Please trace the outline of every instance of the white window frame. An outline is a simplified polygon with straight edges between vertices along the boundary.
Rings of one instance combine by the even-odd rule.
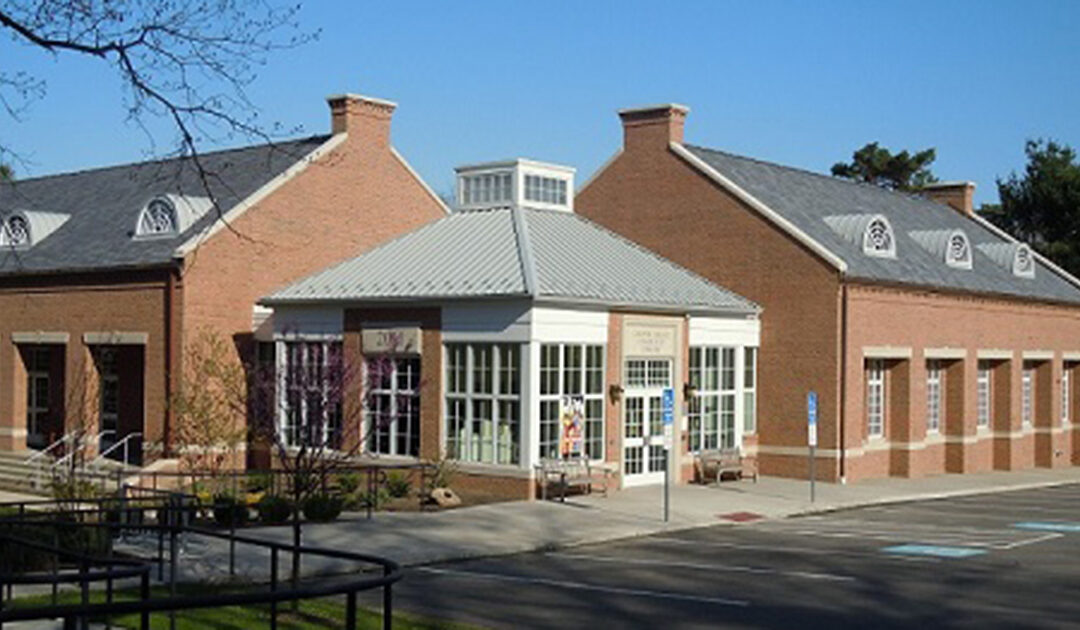
[[[863,230],[862,239],[862,247],[865,255],[874,257],[891,258],[895,258],[897,245],[895,232],[887,218],[880,215],[874,215],[868,219]],[[885,248],[879,248],[875,245],[872,228],[876,225],[881,225],[882,229],[888,240]]]
[[[421,394],[420,390],[422,363],[420,355],[404,356],[365,357],[364,372],[370,385],[368,394],[369,408],[365,410],[366,442],[364,446],[365,451],[374,454],[407,457],[420,457],[421,411]],[[384,387],[382,383],[375,383],[370,371],[375,361],[386,362],[391,366],[389,377],[389,388]],[[378,427],[378,416],[383,410],[375,405],[379,397],[389,397],[389,410],[385,413],[389,418],[385,428]],[[401,378],[415,375],[411,386],[402,387]],[[386,432],[387,448],[383,449],[379,443],[383,436]],[[401,449],[399,443],[403,437],[406,442],[406,449]],[[410,372],[403,374],[403,368]]]
[[[47,422],[50,411],[51,385],[51,351],[48,347],[36,346],[30,346],[27,351],[29,355],[26,368],[28,393],[27,400],[27,427],[28,435],[43,440],[40,446],[44,446],[48,438],[41,426]],[[39,400],[37,384],[40,381],[44,381],[46,390],[45,401]],[[44,361],[45,367],[41,368],[40,361]]]
[[[1071,400],[1072,396],[1071,387],[1071,370],[1068,363],[1064,363],[1063,367],[1061,383],[1061,422],[1062,426],[1068,426],[1071,421]]]
[[[736,408],[736,397],[742,389],[741,384],[745,374],[739,374],[737,368],[739,347],[729,346],[702,345],[690,347],[690,382],[695,392],[689,403],[689,451],[694,452],[724,448],[732,448],[739,445],[741,434],[737,425]]]
[[[141,238],[165,237],[177,235],[179,229],[179,218],[176,206],[168,199],[164,197],[156,197],[148,202],[139,215],[136,228],[135,235]],[[152,211],[156,206],[165,210],[168,225],[164,225],[152,220]]]
[[[446,415],[444,444],[448,458],[463,462],[521,467],[525,460],[522,448],[524,430],[522,400],[524,346],[516,343],[456,342],[444,344],[447,375],[445,393]],[[490,390],[481,382],[479,392],[476,377],[478,356],[483,356],[489,352],[490,363],[481,367],[484,373],[490,372]],[[490,410],[490,418],[478,417],[476,408],[486,404]],[[453,360],[456,351],[464,351],[465,364],[461,366]],[[490,421],[490,434],[485,440],[484,423]],[[463,369],[464,382],[461,373],[451,375],[454,368]],[[477,435],[473,428],[477,423],[482,425]]]
[[[757,425],[756,385],[758,380],[757,370],[758,360],[758,348],[754,346],[745,346],[743,350],[743,378],[742,382],[743,394],[743,435],[756,435]]]
[[[294,388],[288,383],[292,369],[289,362],[294,356],[294,350],[300,351],[302,367],[306,367],[311,361],[310,349],[316,346],[321,346],[322,374],[325,376],[330,366],[331,348],[336,348],[339,359],[343,358],[344,347],[340,337],[332,338],[303,338],[280,340],[278,387],[278,426],[283,446],[290,447],[299,447],[299,440],[296,432],[305,422],[294,425],[291,420],[290,394],[294,394]],[[321,378],[316,393],[314,381],[307,383],[301,382],[299,386],[308,390],[300,392],[298,413],[302,419],[308,416],[311,399],[308,394],[321,393],[321,431],[322,443],[310,446],[330,450],[335,440],[340,438],[343,411],[341,407],[344,402],[339,392],[337,401],[333,408],[329,405],[330,383],[326,378]],[[337,437],[332,436],[334,432],[338,433]]]
[[[944,413],[943,396],[944,370],[940,360],[932,359],[927,361],[926,372],[927,417],[927,433],[933,434],[940,433]]]
[[[989,429],[991,422],[993,399],[993,368],[988,360],[979,360],[977,365],[976,418],[977,429]]]
[[[1024,362],[1022,366],[1021,383],[1021,422],[1023,427],[1029,427],[1033,425],[1034,407],[1034,392],[1035,370],[1034,366],[1028,362]]]
[[[605,395],[606,377],[606,346],[602,344],[553,342],[540,344],[540,363],[541,382],[539,388],[538,418],[540,422],[539,453],[540,458],[561,458],[559,444],[560,414],[563,395],[582,396],[584,405],[584,422],[583,451],[590,461],[603,461],[606,455]],[[571,373],[567,368],[567,357],[575,352],[579,355],[578,364]],[[590,373],[599,379],[598,386],[590,391]],[[554,349],[558,364],[552,367],[547,359]],[[572,381],[577,385],[574,392],[568,391],[568,384]],[[599,409],[599,417],[589,411]],[[592,362],[591,358],[598,358],[598,363]]]
[[[865,367],[866,395],[866,405],[867,435],[871,438],[879,438],[884,437],[887,405],[886,384],[886,368],[884,359],[867,359]]]

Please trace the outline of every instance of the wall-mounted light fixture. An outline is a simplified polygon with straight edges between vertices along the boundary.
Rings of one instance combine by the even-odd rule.
[[[683,389],[683,396],[685,401],[689,401],[693,399],[697,394],[697,390],[696,386],[689,382],[685,382]]]
[[[609,387],[609,398],[611,403],[615,404],[619,403],[623,396],[624,388],[619,384],[611,384]]]

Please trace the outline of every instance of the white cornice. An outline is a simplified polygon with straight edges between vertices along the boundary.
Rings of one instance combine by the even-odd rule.
[[[674,153],[696,168],[723,188],[727,190],[819,256],[843,274],[847,271],[847,263],[841,258],[804,232],[790,221],[748,193],[679,143],[672,142],[669,146]]]
[[[303,171],[316,160],[341,145],[348,136],[345,132],[333,136],[297,161],[283,172],[269,181],[247,197],[219,216],[206,227],[188,239],[174,250],[173,258],[182,258],[193,251],[201,244],[216,234],[241,216],[248,210],[253,207]]]

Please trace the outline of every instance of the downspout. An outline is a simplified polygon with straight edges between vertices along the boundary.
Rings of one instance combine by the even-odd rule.
[[[165,422],[162,432],[162,458],[172,456],[174,377],[173,363],[174,351],[174,331],[175,323],[174,310],[176,299],[176,282],[179,271],[178,269],[170,269],[167,273],[164,310],[164,352],[165,374]]]
[[[845,437],[846,419],[845,415],[846,401],[846,379],[848,347],[848,285],[842,281],[841,286],[841,300],[840,369],[840,375],[839,428],[839,471],[841,484],[846,483],[846,442]]]

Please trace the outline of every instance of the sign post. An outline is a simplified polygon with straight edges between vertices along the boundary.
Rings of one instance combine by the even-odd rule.
[[[663,501],[663,521],[668,523],[669,517],[670,495],[670,469],[672,460],[670,454],[673,447],[674,435],[674,419],[675,397],[674,389],[669,387],[663,390],[662,401],[662,415],[664,435],[664,478]]]
[[[814,502],[815,498],[815,484],[816,480],[815,469],[815,454],[817,443],[817,428],[818,398],[816,392],[810,391],[807,395],[807,419],[809,459],[810,501]]]

